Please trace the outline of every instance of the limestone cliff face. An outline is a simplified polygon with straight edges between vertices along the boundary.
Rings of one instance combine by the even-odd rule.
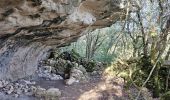
[[[72,42],[82,35],[97,28],[100,28],[109,26],[118,20],[123,20],[125,17],[124,10],[119,6],[122,4],[121,0],[0,0],[0,79],[6,79],[17,80],[18,78],[22,78],[26,76],[31,75],[36,71],[37,67],[39,61],[48,57],[48,53],[51,48],[67,45]]]

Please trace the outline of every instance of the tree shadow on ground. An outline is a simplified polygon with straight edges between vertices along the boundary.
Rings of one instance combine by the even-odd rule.
[[[49,88],[53,87],[61,89],[62,95],[59,100],[125,100],[125,99],[127,100],[127,96],[125,94],[123,89],[124,81],[122,78],[107,77],[104,75],[98,75],[96,76],[90,76],[90,80],[88,82],[80,83],[76,83],[72,85],[68,86],[64,84],[64,80],[52,81],[45,80],[41,79],[37,81],[37,85],[38,84],[42,87]]]

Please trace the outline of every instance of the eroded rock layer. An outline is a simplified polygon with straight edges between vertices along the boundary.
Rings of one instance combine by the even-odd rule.
[[[37,70],[38,61],[42,60],[47,58],[49,54],[48,53],[51,48],[67,45],[72,42],[82,35],[97,28],[108,27],[116,21],[121,20],[125,18],[124,9],[122,9],[122,0],[0,0],[0,59],[0,79],[7,79],[16,80],[32,74]]]

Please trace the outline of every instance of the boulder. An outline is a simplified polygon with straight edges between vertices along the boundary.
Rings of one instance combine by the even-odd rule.
[[[73,77],[70,78],[65,80],[65,84],[67,85],[71,85],[76,82],[79,82]]]
[[[36,94],[37,88],[35,86],[31,86],[30,89],[33,94]]]
[[[76,79],[80,81],[86,81],[87,78],[88,80],[88,73],[87,73],[85,68],[81,65],[77,66],[79,67],[73,67],[70,72],[70,77],[74,77]]]
[[[34,91],[34,95],[39,98],[45,98],[45,100],[58,100],[58,97],[62,96],[61,95],[61,93],[59,89],[57,88],[51,88],[47,90],[43,88],[39,87],[35,88],[37,87],[32,87],[33,91]]]
[[[85,68],[81,65],[78,66],[78,64],[74,64],[76,65],[76,67],[72,67],[70,71],[70,78],[65,81],[66,85],[71,85],[76,82],[84,82],[88,80],[88,73],[87,73]]]
[[[45,88],[37,87],[37,88],[34,94],[35,96],[41,98],[41,97],[45,97],[46,93],[46,89]]]
[[[18,94],[14,94],[14,97],[17,98],[20,96]]]
[[[46,98],[57,98],[61,96],[61,93],[59,89],[57,88],[51,88],[47,90],[46,93]]]

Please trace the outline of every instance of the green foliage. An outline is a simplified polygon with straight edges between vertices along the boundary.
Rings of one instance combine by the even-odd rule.
[[[80,56],[80,54],[76,52],[76,51],[72,49],[71,51],[67,51],[61,52],[60,50],[60,53],[56,51],[52,53],[55,53],[52,55],[57,55],[55,59],[60,59],[69,60],[69,61],[78,63],[79,65],[83,65],[83,66],[86,70],[88,72],[93,72],[95,69],[97,65],[97,62],[93,60],[89,60]],[[58,54],[55,54],[56,53]]]
[[[158,97],[160,93],[164,93],[165,92],[166,78],[165,76],[167,76],[168,70],[166,68],[160,67],[162,64],[161,60],[160,63],[159,61],[151,77],[148,82],[147,81],[146,87],[152,91],[153,92],[153,96],[156,97]],[[137,63],[136,61],[136,65],[135,69],[132,74],[132,77],[131,77],[133,81],[136,85],[140,87],[141,85],[142,87],[142,85],[149,75],[150,72],[152,68],[151,59],[149,56],[147,57],[143,57],[139,60],[138,61]]]
[[[89,61],[85,60],[80,63],[85,67],[85,68],[87,72],[93,72],[95,70],[96,62],[92,61]]]
[[[127,80],[129,79],[129,73],[130,75],[129,68],[130,67],[132,67],[128,65],[126,61],[126,60],[117,59],[113,64],[110,64],[110,66],[106,68],[105,73],[109,74],[109,75],[121,77]]]
[[[140,11],[135,13],[129,13],[129,18],[127,18],[126,23],[118,22],[112,26],[107,28],[101,29],[88,34],[92,36],[91,40],[94,37],[99,36],[99,42],[103,41],[99,48],[94,52],[94,56],[91,59],[95,60],[91,62],[89,59],[83,62],[86,68],[89,72],[93,71],[95,66],[95,61],[105,62],[108,64],[113,65],[106,69],[110,73],[125,78],[129,84],[132,83],[136,84],[138,86],[142,86],[142,85],[148,77],[154,65],[156,64],[156,66],[149,81],[147,82],[146,87],[153,91],[154,95],[159,96],[159,92],[164,94],[165,90],[166,78],[168,75],[168,68],[161,68],[164,58],[161,53],[164,53],[164,57],[166,55],[165,50],[168,45],[168,39],[167,34],[160,30],[164,30],[167,18],[165,20],[159,12],[165,13],[163,12],[167,10],[164,10],[160,11],[159,6],[165,1],[159,2],[152,0],[154,3],[149,2],[144,0],[145,6],[140,9]],[[80,54],[81,57],[86,57],[86,52],[87,40],[86,36],[81,37],[78,41],[72,44],[66,49],[73,49]],[[120,59],[118,58],[124,59],[125,57],[127,61],[124,61],[128,64],[128,68],[126,65],[118,63],[116,59]],[[139,58],[137,59],[128,59],[131,57]],[[157,18],[163,18],[158,20]],[[168,58],[170,56],[167,56],[167,60]],[[157,64],[157,60],[159,60]]]
[[[61,53],[59,53],[61,54],[57,56],[56,59],[61,58],[65,60],[70,60],[72,62],[79,62],[79,61],[82,57],[76,52],[74,52],[76,51],[72,49],[71,51],[65,51]],[[54,55],[56,55],[55,53]]]
[[[107,54],[104,48],[105,47],[101,47],[100,49],[101,51],[96,53],[96,56],[93,58],[96,59],[98,61],[103,62],[107,62],[105,63],[112,64],[110,63],[114,62],[115,58],[119,55],[115,54]]]
[[[162,95],[160,100],[169,100],[170,98],[170,91],[166,92],[166,93]]]

